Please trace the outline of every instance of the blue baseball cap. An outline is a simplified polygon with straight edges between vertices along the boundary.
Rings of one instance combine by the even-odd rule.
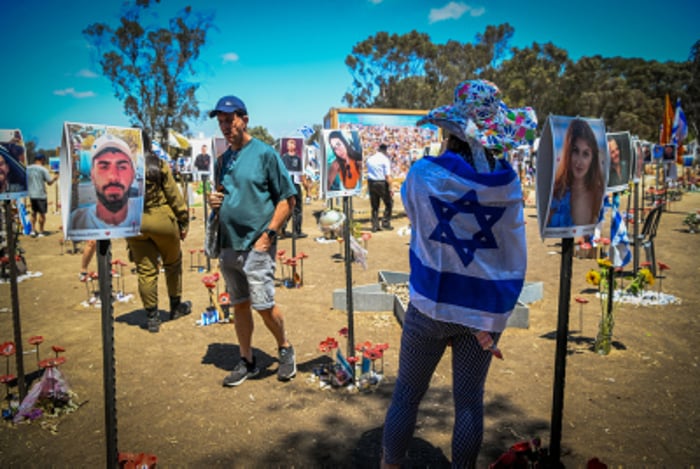
[[[230,113],[237,112],[241,112],[245,115],[247,115],[247,110],[245,105],[242,100],[235,96],[229,95],[230,96],[225,96],[219,99],[215,108],[215,109],[209,112],[209,117],[212,118],[216,116],[219,112]]]

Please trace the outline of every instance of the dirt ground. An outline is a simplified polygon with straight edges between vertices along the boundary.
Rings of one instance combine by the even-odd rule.
[[[333,308],[332,290],[345,287],[345,270],[338,243],[322,244],[313,239],[321,234],[311,213],[324,207],[320,200],[304,206],[304,231],[311,236],[297,241],[297,251],[306,251],[302,288],[278,288],[277,301],[286,317],[286,328],[297,352],[298,376],[288,384],[276,381],[276,344],[257,316],[254,349],[264,372],[236,388],[222,388],[222,379],[240,359],[233,324],[195,325],[195,320],[210,302],[196,265],[207,263],[188,252],[201,249],[203,237],[203,207],[195,207],[191,233],[184,245],[185,297],[194,303],[195,314],[163,325],[159,334],[150,334],[144,329],[145,315],[138,298],[114,305],[118,451],[155,454],[161,467],[378,467],[383,419],[395,383],[401,327],[391,311],[354,312],[355,341],[387,342],[384,381],[371,394],[321,389],[311,370],[326,358],[317,349],[319,342],[332,335],[345,345],[337,332],[349,322],[347,312]],[[679,298],[682,303],[663,306],[618,306],[614,331],[614,348],[607,357],[591,351],[601,311],[584,275],[597,264],[591,259],[573,259],[572,294],[590,298],[583,310],[583,331],[579,332],[579,306],[572,300],[562,427],[561,460],[568,467],[582,467],[594,456],[613,467],[691,467],[700,464],[699,321],[700,290],[698,286],[700,235],[687,233],[682,221],[686,213],[700,209],[700,193],[687,193],[663,214],[656,243],[657,259],[671,266],[662,283],[663,291]],[[53,432],[37,423],[16,425],[0,423],[0,467],[105,467],[106,453],[101,312],[98,308],[81,306],[87,297],[86,286],[78,281],[80,256],[61,246],[60,217],[51,207],[46,228],[53,233],[43,238],[20,237],[30,271],[43,274],[19,283],[19,298],[26,373],[36,371],[33,348],[26,342],[30,336],[43,335],[42,358],[51,356],[51,345],[63,345],[67,362],[60,367],[83,406],[57,421]],[[516,441],[540,437],[546,447],[550,442],[561,249],[558,239],[540,240],[534,207],[526,207],[529,259],[527,282],[543,282],[544,298],[529,305],[529,328],[507,328],[499,345],[506,359],[493,362],[486,387],[485,435],[478,466],[485,467]],[[450,354],[445,354],[422,405],[410,453],[412,467],[442,467],[449,464],[452,421]],[[398,235],[407,222],[397,194],[393,232],[376,232],[368,242],[368,268],[352,265],[352,282],[357,286],[376,283],[379,270],[408,272],[408,237]],[[0,342],[14,340],[9,284],[0,284]],[[355,218],[369,229],[368,200],[355,197]],[[125,240],[112,241],[112,258],[126,260]],[[136,294],[136,276],[126,268],[124,291]],[[160,279],[161,309],[167,309],[166,287]],[[291,239],[283,239],[277,247],[291,251]]]

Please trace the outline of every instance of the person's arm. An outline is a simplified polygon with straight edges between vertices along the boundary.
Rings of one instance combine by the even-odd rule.
[[[276,206],[271,220],[266,230],[272,230],[278,232],[284,223],[291,214],[295,203],[295,196],[291,196],[286,199],[281,200]],[[267,251],[270,247],[273,241],[265,231],[255,243],[253,247],[259,251]]]
[[[161,164],[161,176],[162,180],[161,187],[168,203],[176,217],[180,231],[180,236],[183,241],[186,238],[189,226],[189,216],[184,198],[172,174],[168,165],[163,161]]]

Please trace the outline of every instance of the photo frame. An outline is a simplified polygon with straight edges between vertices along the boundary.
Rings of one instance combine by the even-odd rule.
[[[322,169],[321,176],[324,196],[328,198],[359,195],[361,193],[363,174],[363,152],[359,134],[357,130],[323,129],[322,134]]]
[[[62,207],[67,208],[61,213],[65,238],[74,241],[84,240],[122,238],[138,235],[140,231],[145,186],[144,177],[145,158],[141,130],[133,128],[65,122],[60,153],[60,182]]]
[[[632,140],[629,132],[612,132],[606,134],[608,149],[609,161],[608,192],[620,192],[626,190],[631,177],[632,171],[633,159]]]
[[[609,168],[609,157],[604,123],[601,119],[550,115],[544,126],[537,153],[536,200],[539,226],[541,238],[559,238],[592,235],[599,219],[606,187]],[[571,187],[567,181],[572,181]]]
[[[20,129],[0,129],[0,200],[8,200],[19,199],[27,196],[27,177],[26,170],[27,162],[25,145]]]
[[[303,138],[299,137],[284,137],[280,139],[280,146],[279,153],[286,169],[295,184],[301,184],[304,167],[304,149]]]

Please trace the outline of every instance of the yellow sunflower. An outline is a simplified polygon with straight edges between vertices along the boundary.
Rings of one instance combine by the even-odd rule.
[[[655,278],[649,269],[643,268],[639,270],[639,274],[643,277],[644,281],[644,283],[650,285],[648,286],[653,286],[655,281]]]
[[[601,277],[599,272],[595,270],[591,270],[587,273],[586,278],[586,282],[592,285],[597,286],[601,283],[600,282]]]

